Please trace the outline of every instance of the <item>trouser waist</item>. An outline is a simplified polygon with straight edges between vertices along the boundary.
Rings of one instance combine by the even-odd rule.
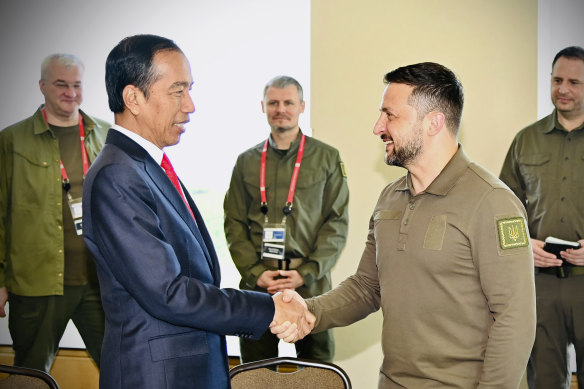
[[[560,278],[566,278],[570,276],[577,276],[584,275],[584,266],[575,266],[571,265],[569,266],[559,266],[555,267],[539,268],[539,273],[554,275]]]
[[[303,258],[286,258],[281,260],[275,259],[265,258],[267,259],[262,259],[262,264],[271,269],[276,270],[290,270],[298,268],[304,262]]]

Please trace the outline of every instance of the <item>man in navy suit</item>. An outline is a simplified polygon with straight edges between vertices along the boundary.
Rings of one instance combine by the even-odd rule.
[[[312,318],[300,305],[288,308],[279,295],[272,297],[268,294],[220,288],[220,272],[218,260],[202,217],[186,189],[176,178],[162,148],[177,144],[194,106],[189,92],[193,82],[188,61],[175,43],[165,38],[151,35],[137,35],[122,40],[109,54],[106,64],[106,84],[110,108],[115,114],[115,124],[108,134],[104,148],[89,170],[84,184],[83,207],[83,226],[85,239],[96,260],[106,321],[100,377],[100,388],[229,388],[229,382],[225,335],[259,338],[272,323],[297,323],[297,333],[301,333]],[[288,339],[293,340],[297,335],[293,332]]]

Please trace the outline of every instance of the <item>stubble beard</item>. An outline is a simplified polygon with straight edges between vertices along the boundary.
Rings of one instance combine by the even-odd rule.
[[[403,147],[398,148],[394,147],[393,153],[390,155],[386,153],[385,158],[385,163],[390,166],[396,166],[406,168],[414,162],[422,152],[423,146],[422,130],[421,125]]]

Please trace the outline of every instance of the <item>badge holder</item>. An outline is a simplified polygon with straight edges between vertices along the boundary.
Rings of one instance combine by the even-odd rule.
[[[285,223],[265,223],[263,231],[262,247],[261,260],[278,260],[278,270],[289,270],[289,264],[285,257],[285,248],[286,230]]]
[[[82,198],[77,198],[75,199],[68,195],[68,201],[75,229],[77,235],[82,236]]]
[[[69,191],[71,186],[68,179],[63,179],[63,188],[66,192],[67,198],[68,203],[74,225],[75,230],[77,235],[80,236],[82,235],[82,198],[73,198]]]

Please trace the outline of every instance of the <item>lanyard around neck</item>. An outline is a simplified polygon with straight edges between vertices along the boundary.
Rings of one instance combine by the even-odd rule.
[[[288,216],[292,210],[293,200],[304,150],[305,142],[305,135],[302,134],[294,168],[291,180],[286,204],[283,209],[284,217]],[[266,167],[267,153],[269,141],[269,137],[265,142],[262,151],[260,170],[260,191],[261,201],[260,208],[262,213],[267,217],[268,212],[266,190]]]
[[[85,136],[84,127],[81,114],[79,114],[79,125],[80,137],[81,151],[83,166],[83,177],[84,179],[89,167],[88,155],[85,147],[84,140]],[[70,184],[68,176],[65,168],[63,164],[62,160],[60,160],[60,167],[62,179],[63,187],[67,192],[70,188]],[[43,106],[42,112],[45,122],[49,125],[45,108]]]

